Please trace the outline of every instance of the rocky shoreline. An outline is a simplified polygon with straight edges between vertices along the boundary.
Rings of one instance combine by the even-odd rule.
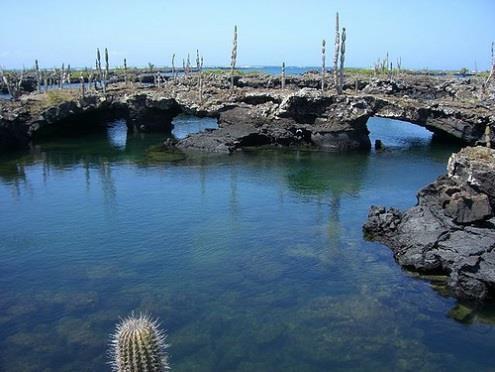
[[[480,302],[493,300],[495,295],[495,150],[480,146],[464,148],[458,153],[452,155],[448,164],[448,174],[422,189],[418,194],[418,205],[404,212],[391,208],[372,206],[364,230],[368,239],[380,242],[391,248],[398,263],[404,268],[424,274],[442,274],[448,276],[447,286],[451,294],[461,300]]]
[[[469,80],[458,80],[414,76],[395,81],[356,77],[345,85],[344,95],[334,94],[331,85],[326,92],[314,88],[318,78],[309,76],[290,77],[284,90],[275,88],[278,79],[262,75],[236,77],[236,87],[230,91],[226,77],[212,77],[201,97],[197,90],[197,79],[193,77],[179,81],[170,80],[159,86],[113,84],[104,96],[100,93],[88,93],[83,97],[76,91],[61,91],[23,95],[18,102],[0,101],[0,152],[28,146],[39,131],[70,122],[80,122],[94,115],[113,115],[126,118],[130,129],[136,131],[171,131],[173,118],[181,113],[218,118],[219,129],[189,136],[176,144],[183,151],[222,152],[228,153],[250,146],[271,146],[302,147],[328,151],[367,149],[371,148],[366,122],[372,116],[404,120],[424,126],[437,134],[471,145],[483,140],[486,127],[495,123],[494,103],[475,104],[476,84]]]

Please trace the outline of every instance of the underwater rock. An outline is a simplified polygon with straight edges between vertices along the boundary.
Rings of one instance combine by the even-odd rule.
[[[175,147],[177,141],[171,138],[167,138],[162,145],[150,146],[145,152],[145,161],[150,162],[160,162],[158,163],[167,162],[173,162],[183,160],[186,158],[186,155],[181,151]]]
[[[444,273],[449,275],[447,284],[452,294],[459,299],[482,301],[493,299],[495,292],[495,218],[494,213],[495,187],[493,182],[495,178],[495,151],[484,147],[468,147],[451,156],[448,167],[448,175],[440,177],[437,181],[427,186],[418,193],[418,205],[405,212],[375,206],[371,207],[364,229],[367,238],[384,243],[392,249],[399,264],[406,268],[424,273]]]

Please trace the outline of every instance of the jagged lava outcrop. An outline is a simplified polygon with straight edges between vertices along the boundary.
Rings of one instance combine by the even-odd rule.
[[[478,301],[494,300],[495,294],[495,150],[479,146],[465,148],[451,156],[448,165],[448,173],[418,192],[418,202],[416,206],[404,212],[391,208],[372,206],[369,212],[368,220],[364,226],[365,234],[369,239],[384,243],[392,249],[398,263],[405,268],[423,273],[448,274],[447,285],[453,295],[460,299]]]

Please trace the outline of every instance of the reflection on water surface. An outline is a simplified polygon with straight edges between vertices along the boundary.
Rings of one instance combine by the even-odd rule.
[[[431,142],[429,133],[404,134],[400,126],[378,132],[388,121],[375,120],[369,124],[373,136],[379,136],[388,148],[383,152],[336,154],[275,150],[238,153],[231,156],[214,156],[167,160],[150,157],[148,148],[161,142],[161,135],[127,133],[124,122],[113,123],[106,131],[38,143],[30,153],[4,157],[0,163],[0,371],[105,370],[105,353],[108,337],[119,317],[139,309],[160,317],[168,332],[172,366],[175,371],[245,371],[320,371],[352,369],[387,370],[489,370],[494,364],[493,308],[473,312],[397,267],[388,248],[363,240],[361,229],[371,203],[406,208],[415,203],[415,191],[445,171],[446,161],[453,148]]]

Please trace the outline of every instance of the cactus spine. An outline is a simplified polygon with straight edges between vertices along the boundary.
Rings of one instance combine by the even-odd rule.
[[[168,364],[166,349],[168,346],[165,342],[166,335],[160,330],[157,322],[144,315],[137,316],[131,316],[121,321],[118,325],[111,341],[111,354],[112,358],[111,365],[114,372],[157,372],[168,371],[170,368]]]
[[[231,58],[231,65],[230,88],[233,89],[234,87],[234,71],[236,67],[237,60],[237,56],[238,40],[237,42],[238,36],[237,25],[235,25],[234,30],[233,44]]]
[[[281,89],[285,89],[286,83],[286,75],[285,62],[282,63],[281,78]]]
[[[326,41],[327,40],[323,39],[322,44],[322,58],[321,83],[321,90],[323,91],[325,90],[325,86],[326,68]]]
[[[337,11],[336,16],[336,26],[335,43],[335,47],[333,65],[334,82],[336,89],[339,94],[341,93],[339,85],[338,60],[339,60],[340,48],[340,35],[339,18],[339,14]]]

